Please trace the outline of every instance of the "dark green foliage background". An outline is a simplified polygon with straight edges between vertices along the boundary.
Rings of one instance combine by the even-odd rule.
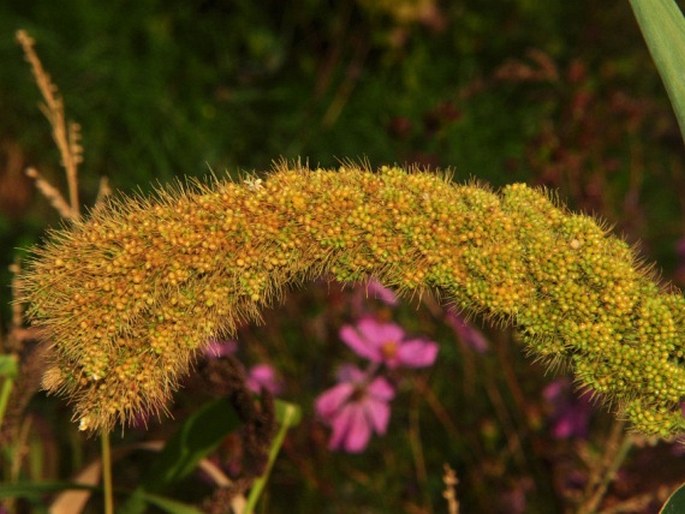
[[[40,55],[65,97],[69,117],[82,124],[86,157],[81,180],[86,198],[92,198],[98,176],[108,176],[117,188],[128,190],[181,175],[205,175],[208,171],[267,170],[277,157],[307,159],[312,165],[335,166],[341,158],[366,158],[372,164],[416,162],[457,169],[457,178],[477,177],[497,185],[515,180],[534,181],[523,159],[524,148],[538,132],[542,121],[561,114],[564,90],[549,98],[549,89],[568,87],[563,82],[553,87],[489,82],[494,71],[509,59],[523,59],[531,47],[549,54],[562,70],[574,59],[582,59],[593,76],[587,85],[602,95],[607,88],[623,88],[634,95],[654,95],[662,108],[667,107],[664,94],[627,3],[495,1],[447,2],[439,6],[442,31],[417,21],[401,25],[389,14],[352,1],[231,1],[38,2],[7,1],[0,4],[0,58],[4,68],[0,89],[0,137],[21,143],[29,163],[56,174],[57,158],[45,124],[35,106],[39,96],[13,37],[16,28],[25,28],[36,38]],[[680,153],[672,125],[651,136],[671,153]],[[452,122],[436,123],[443,103],[450,102],[459,115]],[[479,80],[487,83],[481,92],[462,99],[464,90]],[[340,105],[339,115],[330,117],[331,104]],[[350,94],[340,94],[348,80],[352,83]],[[398,118],[407,124],[402,130],[394,129]]]

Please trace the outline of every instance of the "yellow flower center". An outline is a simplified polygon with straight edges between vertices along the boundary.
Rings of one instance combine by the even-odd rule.
[[[397,354],[397,343],[394,341],[383,342],[380,348],[381,349],[381,353],[385,359],[389,360],[394,358]]]

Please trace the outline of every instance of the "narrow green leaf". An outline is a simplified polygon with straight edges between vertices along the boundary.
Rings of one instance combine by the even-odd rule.
[[[186,477],[197,467],[199,461],[215,450],[224,437],[237,428],[241,422],[231,404],[225,397],[208,403],[186,420],[178,431],[167,443],[142,479],[141,484],[121,508],[122,514],[137,514],[145,511],[145,505],[151,503],[165,510],[164,505],[154,502],[167,501],[168,508],[193,508],[180,503],[150,493],[164,490]],[[301,411],[299,407],[276,399],[275,406],[275,413],[280,429],[270,450],[267,472],[255,484],[251,493],[255,503],[267,478],[270,469],[282,444],[286,431],[301,421]],[[167,512],[198,512],[187,510],[167,510]]]
[[[6,377],[2,380],[2,384],[0,387],[0,425],[1,427],[4,420],[4,417],[14,384],[14,379],[10,377]]]
[[[99,491],[101,488],[86,485],[69,482],[23,482],[8,484],[0,484],[0,498],[13,498],[40,499],[43,495],[72,489],[77,489],[95,491]]]
[[[202,511],[194,507],[184,503],[165,497],[148,493],[142,491],[138,491],[133,495],[136,495],[141,499],[149,504],[153,505],[166,512],[172,514],[202,514]]]
[[[674,492],[664,504],[658,514],[680,514],[685,513],[685,484],[683,484]]]
[[[189,475],[197,466],[199,462],[215,449],[226,436],[237,428],[241,422],[229,400],[224,397],[207,403],[186,419],[176,434],[171,437],[143,477],[139,486],[125,504],[117,512],[124,514],[137,514],[145,512],[145,503],[140,500],[150,495],[150,492],[161,492]]]
[[[18,372],[18,368],[17,359],[15,355],[9,354],[2,354],[0,357],[0,377],[16,378]]]
[[[143,478],[141,485],[146,491],[161,491],[189,475],[196,467],[200,460],[204,458],[215,449],[226,436],[237,428],[241,422],[230,402],[225,397],[210,402],[194,413],[184,422],[180,429],[167,443]]]
[[[674,109],[683,138],[685,139],[685,18],[674,0],[629,0],[648,46],[650,52],[663,81]]]
[[[122,514],[137,514],[146,512],[147,503],[145,497],[146,493],[142,487],[138,487],[129,495],[124,504],[119,507]]]

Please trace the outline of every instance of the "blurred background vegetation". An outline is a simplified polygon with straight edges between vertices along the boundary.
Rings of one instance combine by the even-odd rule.
[[[127,191],[177,176],[268,169],[275,158],[304,159],[314,166],[335,166],[342,158],[365,159],[373,166],[394,162],[455,169],[457,179],[477,178],[498,185],[518,180],[553,186],[567,202],[606,217],[612,223],[629,223],[628,236],[641,239],[666,265],[673,240],[683,230],[674,213],[681,209],[675,184],[682,186],[682,146],[667,100],[627,2],[496,0],[441,2],[435,0],[247,1],[113,1],[106,4],[73,0],[63,2],[0,2],[0,57],[3,67],[0,95],[1,206],[0,245],[10,250],[17,242],[17,222],[37,225],[33,188],[22,176],[25,165],[34,165],[49,176],[58,176],[56,153],[46,124],[37,108],[38,93],[13,37],[17,28],[25,28],[37,41],[39,53],[62,91],[70,118],[81,123],[86,151],[81,186],[86,199],[93,200],[99,176],[108,176],[115,188]],[[631,211],[649,205],[638,217]]]
[[[6,298],[10,277],[7,266],[49,226],[58,226],[59,219],[23,172],[33,165],[55,184],[64,183],[48,124],[37,107],[39,95],[13,34],[22,27],[36,39],[38,52],[64,97],[69,118],[81,124],[85,151],[79,184],[85,204],[93,204],[100,176],[107,176],[115,189],[147,191],[178,176],[268,171],[274,158],[301,159],[313,166],[335,166],[343,159],[363,160],[373,167],[390,163],[454,169],[456,181],[475,179],[497,186],[517,181],[548,186],[573,208],[600,216],[639,248],[644,258],[658,263],[666,280],[685,285],[676,244],[685,233],[685,155],[678,127],[627,0],[592,1],[474,0],[293,0],[165,0],[91,2],[84,0],[3,0],[0,7],[0,281]],[[281,495],[295,487],[302,512],[345,512],[351,503],[367,506],[370,512],[441,512],[441,463],[449,459],[463,478],[465,512],[498,512],[491,491],[537,491],[526,512],[558,512],[560,501],[545,432],[542,370],[533,369],[512,347],[509,333],[488,333],[502,351],[479,357],[482,376],[469,375],[474,356],[447,344],[431,386],[452,421],[441,420],[439,407],[419,406],[415,390],[403,414],[393,412],[395,427],[406,426],[417,409],[428,409],[428,421],[424,475],[416,471],[417,453],[399,427],[396,437],[403,442],[406,454],[382,439],[360,461],[329,454],[307,430],[285,450],[290,458],[274,476],[271,512],[294,512]],[[338,351],[322,344],[336,339],[335,330],[350,314],[336,310],[336,296],[319,289],[294,293],[283,311],[271,314],[269,326],[240,334],[289,377],[291,399],[307,407],[309,393],[323,390]],[[411,305],[397,314],[410,329],[432,333],[437,340],[453,338],[430,312]],[[508,422],[525,427],[514,450],[495,401],[498,386],[513,414]],[[509,381],[496,371],[504,358],[523,380],[518,400]],[[77,468],[83,456],[55,468],[64,477]],[[556,443],[553,451],[574,453],[573,443]],[[6,323],[10,308],[3,302],[3,318]],[[318,331],[325,308],[326,330]],[[507,446],[512,460],[499,459]],[[74,439],[60,442],[73,451]]]

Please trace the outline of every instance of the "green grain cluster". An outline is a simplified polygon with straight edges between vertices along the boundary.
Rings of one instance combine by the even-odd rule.
[[[554,204],[545,193],[517,183],[496,193],[475,185],[454,185],[433,174],[384,167],[375,173],[349,165],[334,171],[279,167],[265,181],[221,182],[164,193],[153,199],[128,198],[93,212],[89,218],[52,235],[50,242],[37,253],[23,279],[23,299],[30,304],[29,315],[52,343],[51,362],[43,381],[45,388],[64,395],[74,404],[75,416],[83,430],[110,429],[118,422],[125,424],[144,414],[163,411],[182,375],[187,372],[197,351],[213,337],[234,333],[238,324],[258,319],[261,308],[278,302],[288,286],[325,275],[347,283],[371,276],[407,295],[433,289],[468,313],[481,313],[497,322],[516,325],[530,353],[550,364],[569,363],[581,385],[606,400],[639,431],[666,437],[685,428],[680,403],[685,395],[685,300],[680,293],[663,291],[638,264],[628,244],[610,235],[590,217],[570,213]]]

